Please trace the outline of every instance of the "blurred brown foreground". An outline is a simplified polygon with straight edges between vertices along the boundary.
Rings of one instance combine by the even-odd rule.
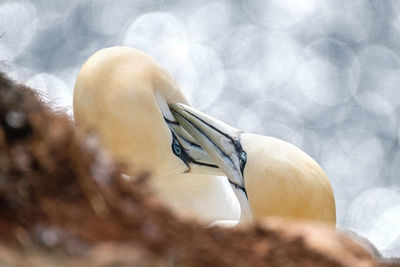
[[[375,259],[366,249],[331,229],[322,225],[287,222],[276,219],[271,219],[247,229],[204,228],[194,222],[178,219],[151,194],[147,187],[145,174],[136,174],[133,182],[120,177],[124,166],[112,162],[101,150],[93,137],[80,136],[75,130],[71,121],[64,115],[58,114],[41,103],[37,96],[31,89],[15,83],[0,74],[0,266],[400,266],[396,264]]]

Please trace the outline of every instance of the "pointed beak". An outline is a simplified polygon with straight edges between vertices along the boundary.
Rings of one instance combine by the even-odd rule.
[[[193,137],[183,128],[179,124],[175,119],[170,119],[164,118],[167,124],[170,129],[174,139],[179,143],[182,149],[181,153],[185,155],[180,157],[185,163],[188,167],[187,172],[201,174],[221,176],[225,174],[218,168],[218,167],[214,161]]]
[[[211,117],[193,108],[183,104],[177,103],[169,104],[169,106],[171,111],[179,125],[183,127],[193,138],[192,142],[199,144],[207,153],[228,178],[232,186],[233,186],[242,190],[246,193],[244,186],[243,172],[247,158],[247,154],[242,148],[240,140],[241,131]]]

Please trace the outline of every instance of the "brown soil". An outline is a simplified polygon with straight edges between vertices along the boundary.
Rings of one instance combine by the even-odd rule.
[[[159,203],[156,197],[152,195],[146,184],[146,174],[136,174],[134,183],[121,178],[122,165],[113,163],[98,146],[94,137],[85,137],[76,132],[71,121],[64,115],[58,114],[42,104],[35,93],[28,88],[13,82],[0,73],[0,264],[8,266],[134,266],[383,266],[389,264],[379,263],[362,247],[325,226],[294,223],[273,219],[246,229],[225,229],[215,228],[205,229],[194,222],[180,220]]]

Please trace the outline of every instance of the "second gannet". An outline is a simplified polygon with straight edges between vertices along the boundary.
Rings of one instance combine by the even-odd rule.
[[[211,158],[196,143],[185,131],[178,126],[168,107],[169,103],[180,102],[189,106],[189,102],[174,80],[153,58],[138,50],[126,47],[111,47],[99,51],[90,57],[82,67],[78,75],[74,91],[73,102],[74,118],[77,128],[87,133],[94,132],[99,138],[105,149],[110,152],[113,157],[127,163],[133,172],[139,169],[147,169],[151,171],[152,177],[149,182],[162,199],[180,215],[194,217],[207,224],[215,220],[228,219],[237,219],[239,215],[239,205],[226,180],[210,174],[221,174]]]
[[[336,224],[336,217],[335,200],[330,182],[322,169],[313,159],[300,149],[284,141],[271,137],[245,133],[207,115],[184,104],[174,103],[169,105],[173,114],[180,125],[190,133],[215,161],[218,166],[223,170],[229,180],[241,206],[241,222],[256,220],[268,216],[277,216],[298,219],[319,221]]]

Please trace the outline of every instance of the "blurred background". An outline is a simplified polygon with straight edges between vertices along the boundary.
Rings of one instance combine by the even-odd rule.
[[[117,45],[129,46],[141,49],[155,58],[174,76],[195,107],[245,131],[277,137],[299,146],[320,163],[331,179],[337,203],[338,226],[355,232],[367,238],[386,256],[400,256],[400,152],[399,147],[400,129],[399,125],[400,105],[400,0],[358,0],[265,0],[220,1],[124,0],[60,1],[42,0],[28,1],[0,0],[0,71],[5,72],[12,78],[39,90],[47,96],[52,105],[65,109],[72,116],[72,94],[76,76],[81,66],[91,54],[102,48]]]

